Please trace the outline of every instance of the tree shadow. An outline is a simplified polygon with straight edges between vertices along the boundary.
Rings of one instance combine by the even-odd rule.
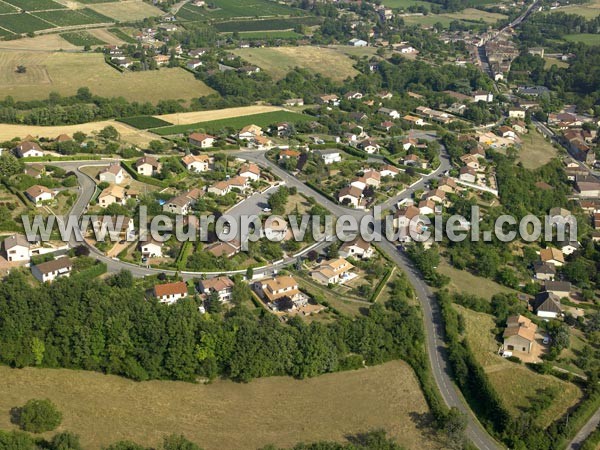
[[[20,421],[22,409],[21,407],[15,407],[11,408],[9,413],[10,417],[10,422],[15,425],[20,426]]]

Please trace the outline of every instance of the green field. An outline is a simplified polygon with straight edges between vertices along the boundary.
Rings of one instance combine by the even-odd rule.
[[[7,3],[11,4],[26,11],[36,11],[58,9],[65,9],[65,6],[51,0],[1,0]]]
[[[477,22],[494,23],[499,20],[506,19],[506,15],[478,10],[473,8],[469,8],[462,11],[453,13],[431,14],[420,16],[407,16],[403,17],[404,22],[408,24],[415,24],[431,26],[439,22],[446,27],[452,22],[456,20],[472,23]]]
[[[600,34],[592,34],[584,33],[582,34],[576,34],[564,35],[564,39],[570,42],[580,42],[591,46],[595,46],[600,45]]]
[[[72,32],[64,33],[60,34],[61,37],[69,42],[74,45],[81,46],[98,46],[106,44],[105,42],[85,31],[80,31],[76,32]]]
[[[558,379],[550,375],[540,375],[525,367],[506,360],[496,353],[501,343],[496,340],[494,334],[495,326],[492,315],[476,312],[460,306],[454,305],[465,319],[466,340],[478,361],[483,367],[494,388],[511,414],[516,418],[529,404],[531,399],[537,395],[537,390],[549,387],[557,388],[559,393],[548,409],[534,419],[539,426],[546,427],[576,403],[582,393],[575,385]]]
[[[494,295],[500,293],[509,293],[514,291],[491,280],[476,276],[465,270],[460,270],[453,267],[443,259],[437,268],[439,272],[450,277],[451,279],[448,289],[453,292],[466,293],[489,299]]]
[[[365,369],[323,375],[315,378],[300,380],[284,377],[269,377],[242,384],[218,379],[208,385],[166,381],[138,382],[94,372],[31,368],[19,369],[0,367],[0,429],[15,429],[10,420],[10,409],[34,398],[50,398],[63,414],[63,421],[57,432],[68,430],[81,436],[82,447],[87,450],[98,450],[120,440],[128,440],[156,448],[166,434],[182,434],[206,450],[254,450],[273,444],[278,448],[290,448],[299,442],[312,442],[324,440],[347,442],[348,436],[382,428],[404,448],[426,450],[441,449],[430,426],[432,418],[414,373],[406,363],[395,361]],[[41,435],[45,437],[53,436],[52,432]]]
[[[268,19],[256,20],[243,20],[222,22],[215,24],[215,28],[220,32],[240,32],[280,30],[289,30],[294,28],[299,24],[310,26],[319,25],[321,22],[320,18],[310,16],[309,17]]]
[[[215,9],[194,6],[189,4],[184,6],[177,15],[178,18],[192,21],[210,19],[223,19],[249,17],[264,17],[273,16],[290,15],[297,11],[290,7],[283,5],[271,0],[252,0],[241,2],[238,0],[214,0],[210,3],[215,5]]]
[[[431,3],[425,1],[413,0],[384,0],[383,3],[386,7],[397,9],[395,8],[401,9],[405,9],[411,6],[426,6],[430,7]]]
[[[36,16],[57,26],[61,27],[66,26],[83,25],[97,23],[111,23],[113,20],[105,16],[103,16],[90,9],[86,8],[84,9],[75,11],[73,10],[47,11],[35,13]]]
[[[120,28],[109,28],[108,31],[115,36],[123,41],[127,43],[136,43],[137,41],[131,36],[122,31]]]
[[[131,117],[127,118],[119,119],[119,121],[126,124],[138,129],[142,129],[142,130],[161,127],[166,127],[172,125],[171,123],[151,116],[139,116],[135,117]]]
[[[263,40],[274,39],[299,39],[304,36],[291,30],[274,30],[272,31],[262,31],[240,32],[239,34],[242,39],[252,40],[257,39]],[[233,33],[223,33],[227,35],[231,35]]]
[[[544,165],[551,161],[558,153],[557,149],[534,128],[529,130],[530,133],[521,135],[522,145],[519,154],[519,161],[522,162],[524,167],[528,169],[535,169]]]
[[[4,3],[0,0],[0,14],[14,13],[17,12],[17,9],[11,5]]]
[[[27,33],[50,28],[54,26],[28,13],[26,14],[9,14],[1,16],[1,26],[6,29],[18,34]]]
[[[311,116],[285,111],[272,112],[211,121],[201,122],[185,125],[177,125],[161,128],[152,129],[152,132],[162,136],[179,134],[202,129],[207,132],[217,133],[221,130],[228,128],[238,130],[250,124],[254,124],[264,128],[272,124],[279,122],[286,122],[297,123],[315,119]]]

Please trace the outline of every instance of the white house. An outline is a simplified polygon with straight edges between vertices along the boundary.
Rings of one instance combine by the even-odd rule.
[[[192,189],[172,198],[167,202],[163,206],[163,211],[172,213],[173,214],[184,215],[188,215],[191,211],[192,208],[200,197],[203,195],[203,191],[197,188]]]
[[[246,178],[253,181],[257,181],[260,179],[261,171],[259,166],[253,163],[248,163],[242,165],[238,173],[239,176]]]
[[[192,133],[189,137],[189,144],[201,148],[212,148],[216,139],[215,137],[207,134],[201,133]]]
[[[349,41],[349,45],[356,47],[365,47],[369,44],[365,41],[360,39],[354,38]]]
[[[180,299],[187,297],[188,293],[187,286],[185,282],[177,282],[173,283],[169,283],[155,286],[153,291],[154,295],[161,303],[165,303],[171,305],[175,303]]]
[[[145,156],[135,161],[135,166],[137,173],[146,176],[151,176],[155,174],[160,172],[161,165],[156,158],[149,156]]]
[[[44,203],[53,200],[56,194],[51,190],[44,186],[38,185],[34,185],[25,191],[26,196],[34,203],[38,206],[40,206]]]
[[[380,177],[388,177],[393,178],[399,174],[399,169],[394,166],[390,165],[386,165],[381,169],[380,173]]]
[[[125,174],[123,168],[117,162],[100,171],[98,175],[100,182],[107,182],[113,184],[121,184],[125,178]]]
[[[339,152],[333,152],[329,153],[323,152],[319,152],[320,155],[325,165],[327,165],[332,164],[337,162],[341,162],[342,158]]]
[[[556,294],[546,291],[538,293],[533,301],[534,311],[538,317],[546,318],[550,318],[554,319],[558,317],[562,314],[562,309],[560,299]]]
[[[141,252],[142,256],[148,258],[161,258],[163,255],[162,249],[164,244],[155,240],[151,238],[149,238],[143,241],[140,241],[139,245]]]
[[[344,258],[352,257],[366,259],[370,258],[374,254],[373,248],[370,243],[366,241],[359,236],[356,237],[356,238],[350,241],[343,243],[340,247],[339,251],[339,255]]]
[[[211,162],[211,159],[209,155],[190,155],[183,156],[182,162],[186,167],[187,170],[194,172],[205,172],[209,170]]]
[[[342,204],[348,203],[350,205],[358,209],[361,205],[361,201],[363,196],[362,194],[362,190],[354,186],[349,186],[340,190],[338,197],[338,201]]]
[[[124,205],[126,201],[126,196],[124,188],[116,185],[111,185],[102,191],[98,197],[98,203],[101,207],[105,208],[114,203]]]
[[[198,287],[199,292],[204,296],[207,297],[213,293],[217,293],[220,302],[225,303],[230,301],[232,297],[234,282],[229,278],[225,276],[220,276],[215,278],[200,281]]]
[[[44,156],[44,153],[40,146],[35,142],[29,141],[25,141],[20,144],[13,149],[14,154],[19,158],[32,157],[39,157]]]
[[[378,110],[378,113],[389,117],[393,119],[399,119],[401,116],[399,112],[397,110],[383,107]]]
[[[187,68],[191,70],[195,70],[197,68],[202,66],[203,64],[203,62],[201,60],[197,59],[190,59],[186,65]]]
[[[326,261],[315,270],[310,273],[312,278],[324,284],[336,284],[345,281],[349,278],[349,272],[354,266],[341,256],[339,259]]]
[[[18,234],[14,235],[10,236],[4,240],[3,245],[4,253],[6,257],[7,261],[12,262],[30,261],[30,244],[27,240],[25,236]]]
[[[526,114],[525,110],[519,107],[511,107],[508,112],[509,118],[520,119],[525,119]]]
[[[491,92],[487,91],[477,91],[473,92],[472,97],[475,102],[481,101],[488,102],[492,102],[493,100],[493,95]]]
[[[57,259],[39,264],[31,267],[32,274],[39,282],[51,282],[60,277],[69,277],[73,266],[71,260],[67,257],[62,257]]]

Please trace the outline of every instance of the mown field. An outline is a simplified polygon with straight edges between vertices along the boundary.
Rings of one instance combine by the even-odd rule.
[[[106,64],[101,54],[75,54],[44,52],[28,52],[0,51],[0,91],[5,95],[10,95],[19,100],[31,100],[47,97],[50,92],[57,92],[63,95],[74,95],[79,87],[88,86],[94,94],[108,97],[121,96],[131,101],[147,101],[155,103],[163,99],[181,99],[188,100],[192,98],[210,94],[212,90],[184,69],[177,68],[154,71],[120,73]],[[27,69],[27,74],[16,74],[16,65],[24,65]]]
[[[311,116],[285,111],[278,111],[252,115],[248,115],[237,117],[209,121],[199,122],[191,124],[177,125],[161,128],[152,129],[152,132],[161,136],[165,136],[183,133],[196,130],[203,130],[210,133],[216,133],[223,129],[230,128],[238,130],[250,124],[254,124],[264,128],[272,124],[279,122],[285,122],[296,123],[313,120]]]
[[[600,45],[600,34],[592,34],[584,33],[582,34],[576,34],[564,35],[564,39],[570,42],[580,42],[588,45],[595,46]]]
[[[430,439],[432,433],[426,425],[430,418],[427,406],[412,370],[404,362],[393,362],[357,371],[330,374],[302,381],[283,377],[259,379],[245,385],[220,380],[208,385],[161,381],[139,383],[112,376],[89,372],[29,368],[20,370],[0,366],[0,429],[10,429],[9,412],[12,407],[22,405],[31,398],[50,398],[65,415],[59,430],[73,431],[80,435],[84,448],[95,450],[118,440],[128,439],[147,446],[157,445],[164,434],[181,433],[207,450],[236,449],[255,450],[268,444],[289,447],[300,441],[332,440],[341,441],[353,434],[383,428],[405,448],[427,450],[441,447]]]
[[[581,4],[569,5],[558,8],[551,10],[551,13],[563,12],[566,14],[575,14],[580,15],[588,19],[592,19],[600,15],[600,0],[589,0]]]
[[[301,46],[303,47],[247,48],[234,50],[234,53],[270,74],[275,79],[281,79],[291,70],[296,67],[307,68],[337,81],[341,81],[349,77],[353,77],[359,72],[353,67],[354,61],[340,51],[329,48]]]
[[[517,417],[537,394],[539,390],[549,387],[556,388],[558,393],[551,406],[535,419],[540,426],[545,427],[558,418],[571,406],[575,404],[581,396],[581,391],[574,385],[549,375],[540,375],[523,366],[506,360],[497,354],[500,343],[495,340],[494,331],[495,325],[491,315],[480,313],[455,305],[457,309],[465,319],[466,339],[480,365],[482,365],[494,388],[498,393],[502,401],[513,416]]]
[[[462,11],[453,13],[451,13],[420,15],[408,16],[402,17],[406,24],[416,24],[428,26],[432,26],[437,23],[441,23],[443,26],[447,26],[455,20],[469,22],[477,22],[481,21],[487,23],[494,23],[499,20],[506,19],[508,16],[497,13],[492,13],[471,8],[468,8]]]
[[[501,285],[491,280],[476,276],[465,270],[460,270],[453,267],[444,260],[437,266],[439,272],[450,277],[451,279],[448,289],[453,292],[466,293],[489,299],[495,294],[513,292],[511,289]]]

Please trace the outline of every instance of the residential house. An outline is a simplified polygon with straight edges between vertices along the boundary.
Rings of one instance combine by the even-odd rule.
[[[158,299],[162,303],[171,305],[175,303],[180,299],[188,297],[188,291],[187,284],[182,281],[178,282],[163,284],[154,286],[153,293],[154,297]]]
[[[148,258],[163,258],[163,250],[164,243],[156,240],[149,236],[145,239],[139,241],[139,248],[143,257]]]
[[[362,190],[356,187],[352,186],[348,186],[340,190],[338,195],[338,199],[339,203],[343,204],[347,204],[355,208],[359,208],[361,206],[363,198]]]
[[[459,172],[459,179],[462,181],[470,183],[475,183],[477,179],[477,174],[475,170],[469,167],[465,166],[462,166]]]
[[[317,98],[317,102],[321,104],[326,104],[334,106],[339,106],[340,101],[338,96],[334,94],[330,94],[328,95],[322,95]]]
[[[350,182],[350,186],[354,187],[360,190],[360,191],[364,191],[365,188],[366,190],[367,185],[367,181],[365,177],[358,177]]]
[[[190,70],[194,70],[198,68],[199,67],[203,66],[203,62],[199,59],[195,59],[195,58],[190,60],[186,63],[186,67]]]
[[[364,172],[363,178],[364,178],[367,185],[372,186],[377,189],[380,185],[381,181],[381,177],[380,173],[374,170],[369,170]]]
[[[530,353],[535,343],[535,338],[537,327],[531,320],[521,315],[511,316],[507,318],[507,324],[503,334],[504,344],[503,348],[507,351],[517,351],[526,353]]]
[[[37,206],[41,206],[43,203],[51,201],[55,198],[55,192],[51,190],[44,186],[38,185],[34,185],[25,191],[26,196]]]
[[[13,153],[19,158],[34,157],[40,157],[44,156],[44,153],[40,146],[35,142],[29,141],[26,140],[18,145],[12,149]]]
[[[500,126],[498,130],[500,136],[504,138],[509,138],[513,139],[516,138],[516,134],[514,130],[510,127],[506,126]]]
[[[459,158],[464,164],[466,166],[476,171],[480,170],[480,157],[475,155],[467,154],[468,155],[463,155]]]
[[[265,136],[256,136],[256,137],[252,139],[252,145],[259,150],[267,150],[273,147],[273,141],[269,138]]]
[[[160,54],[153,57],[153,58],[157,66],[163,66],[168,65],[170,61],[170,56],[168,55],[164,55]]]
[[[382,177],[386,177],[395,178],[400,172],[400,170],[394,166],[387,164],[385,165],[384,165],[380,171],[381,178]]]
[[[121,184],[125,179],[125,172],[119,163],[114,163],[103,169],[99,172],[98,177],[100,182],[105,182],[113,184]]]
[[[378,110],[378,114],[381,114],[389,117],[394,120],[399,119],[401,116],[399,112],[397,110],[383,107]]]
[[[304,106],[304,99],[300,98],[291,98],[286,100],[285,100],[283,104],[285,106]]]
[[[25,166],[24,171],[25,174],[33,178],[40,179],[45,172],[45,166],[41,164],[30,164]],[[0,156],[2,154],[1,150],[0,152]]]
[[[492,102],[494,97],[492,93],[488,91],[480,91],[482,90],[473,92],[472,97],[474,102],[482,101],[487,102]]]
[[[201,190],[197,188],[192,189],[172,198],[167,202],[163,206],[163,211],[168,212],[179,215],[188,215],[197,201],[203,194]]]
[[[600,179],[599,179],[592,175],[577,175],[575,178],[575,186],[580,195],[584,197],[600,197]]]
[[[562,281],[544,281],[544,290],[551,293],[555,295],[559,298],[569,298],[572,287],[570,282]]]
[[[285,219],[275,216],[270,216],[265,222],[263,229],[264,236],[269,240],[273,242],[279,242],[283,241],[286,237],[288,232],[288,224]]]
[[[393,122],[389,121],[384,121],[380,124],[380,128],[388,132],[392,129],[391,128],[395,126],[395,125]]]
[[[51,282],[60,277],[69,277],[73,267],[72,261],[67,257],[62,257],[57,259],[31,266],[32,275],[40,282]]]
[[[203,249],[217,258],[230,258],[240,252],[240,244],[236,241],[225,242],[223,241],[219,241],[208,245]]]
[[[561,250],[564,255],[570,255],[574,253],[580,249],[581,247],[580,243],[576,240],[572,241],[566,240],[564,241],[556,242],[557,247]]]
[[[161,165],[157,159],[153,157],[149,156],[145,156],[138,159],[134,164],[138,174],[146,176],[152,176],[160,172],[161,168]]]
[[[231,177],[227,182],[231,189],[236,189],[243,192],[249,188],[249,184],[248,179],[242,176]]]
[[[429,199],[426,199],[421,201],[418,206],[420,214],[423,215],[430,215],[435,213],[436,205],[434,201]]]
[[[554,265],[555,267],[559,267],[565,264],[564,256],[562,251],[556,248],[549,247],[544,249],[540,250],[540,260],[543,262]]]
[[[408,154],[403,160],[402,164],[406,166],[425,168],[427,164],[423,161],[421,159],[418,155],[414,154]]]
[[[238,134],[238,139],[243,140],[252,140],[258,136],[262,136],[263,132],[262,133],[262,128],[256,125],[252,124],[242,128]]]
[[[409,205],[398,210],[395,214],[393,224],[395,229],[398,230],[400,241],[406,242],[411,240],[411,235],[414,235],[422,230],[421,224],[419,222],[420,211],[419,208],[413,205]]]
[[[379,151],[380,147],[376,142],[370,139],[367,139],[359,143],[359,148],[370,154],[377,153],[375,152]]]
[[[372,256],[374,252],[373,248],[370,243],[366,241],[359,236],[350,241],[344,242],[340,247],[339,251],[339,255],[343,258],[348,258],[352,257],[355,258],[368,259]]]
[[[422,118],[410,115],[405,115],[402,119],[417,126],[423,126],[425,125],[425,121]]]
[[[458,184],[456,182],[453,178],[447,177],[445,177],[440,180],[439,186],[438,184],[438,189],[445,192],[447,194],[455,193],[459,188]]]
[[[205,172],[209,171],[212,160],[210,156],[205,154],[199,155],[194,155],[190,154],[183,157],[182,162],[185,166],[187,170],[194,172]]]
[[[559,317],[562,313],[562,309],[559,297],[551,292],[543,291],[536,295],[533,301],[533,308],[535,313],[538,317],[547,318],[555,318]]]
[[[30,244],[24,235],[16,234],[6,238],[3,242],[3,248],[5,257],[8,262],[15,262],[30,261]]]
[[[320,155],[325,165],[329,165],[334,163],[341,162],[342,158],[339,152],[332,152],[318,151],[317,153]]]
[[[121,205],[124,205],[126,201],[126,197],[125,190],[122,186],[112,185],[105,189],[99,194],[98,199],[98,203],[101,207],[105,208],[114,203]]]
[[[290,275],[278,276],[271,279],[264,280],[258,284],[259,292],[262,297],[277,310],[281,310],[298,308],[304,306],[308,303],[308,297],[303,294],[299,289],[297,281]]]
[[[229,278],[225,276],[219,276],[217,277],[200,281],[198,285],[198,289],[201,295],[207,298],[214,293],[217,293],[220,303],[225,303],[231,301],[233,292],[234,282]]]
[[[135,232],[134,222],[130,217],[116,216],[103,216],[93,223],[93,227],[98,236],[103,236],[108,237],[112,242],[129,239]]]
[[[514,119],[525,119],[526,115],[526,111],[523,108],[519,107],[510,107],[508,111],[509,118]]]
[[[551,264],[544,262],[538,261],[534,263],[534,272],[536,280],[547,281],[554,281],[557,271],[555,266]]]
[[[356,47],[365,47],[369,44],[365,41],[357,38],[352,38],[348,43],[348,45]]]
[[[528,133],[528,129],[526,123],[519,120],[513,122],[512,127],[516,132],[520,134],[524,134]]]
[[[216,139],[215,137],[208,134],[202,133],[193,133],[189,135],[189,141],[190,145],[201,148],[205,149],[206,148],[212,148]]]
[[[445,202],[446,200],[446,192],[443,190],[439,189],[435,189],[430,191],[425,194],[425,199],[431,200],[436,203],[441,204]]]
[[[214,183],[212,186],[208,187],[208,188],[207,192],[210,193],[214,194],[218,196],[223,196],[229,193],[231,188],[228,182],[226,181],[221,181]]]
[[[259,166],[253,163],[247,163],[243,164],[237,174],[252,181],[257,181],[260,179],[261,171]]]
[[[346,281],[349,277],[349,272],[354,266],[344,258],[341,257],[336,259],[323,262],[316,270],[310,272],[311,277],[317,281],[324,284],[337,284]]]

